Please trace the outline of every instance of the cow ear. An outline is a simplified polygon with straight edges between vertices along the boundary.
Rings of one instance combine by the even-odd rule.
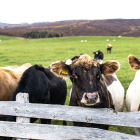
[[[70,66],[65,64],[64,62],[58,61],[59,62],[55,62],[51,64],[50,69],[55,75],[62,77],[70,77],[71,73],[70,75],[71,71],[70,73],[71,69],[70,71]]]
[[[94,55],[96,52],[93,52]]]
[[[130,66],[133,70],[137,70],[140,69],[140,63],[139,59],[138,59],[132,55],[129,55],[128,57],[128,61],[130,65]]]
[[[101,67],[100,70],[101,68],[101,73],[107,75],[109,75],[115,73],[118,69],[119,71],[120,65],[120,63],[116,61],[112,60],[106,62],[102,64],[101,63]]]

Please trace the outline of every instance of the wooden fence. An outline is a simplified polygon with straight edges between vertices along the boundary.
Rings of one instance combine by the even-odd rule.
[[[118,132],[109,131],[96,128],[79,127],[73,126],[51,125],[45,124],[41,124],[29,123],[30,118],[54,119],[59,120],[73,121],[82,122],[93,123],[124,126],[136,127],[140,127],[140,113],[138,112],[115,112],[114,110],[110,109],[98,109],[79,107],[65,106],[60,105],[40,104],[33,104],[29,103],[29,98],[27,93],[18,93],[16,102],[12,101],[1,101],[0,104],[0,114],[2,115],[6,115],[17,116],[17,122],[12,122],[0,121],[0,136],[14,137],[18,138],[31,139],[42,139],[55,140],[55,139],[59,140],[72,139],[97,140],[116,140],[121,139],[125,140],[125,139],[129,140],[133,139],[134,140],[140,140],[140,136],[131,135]]]

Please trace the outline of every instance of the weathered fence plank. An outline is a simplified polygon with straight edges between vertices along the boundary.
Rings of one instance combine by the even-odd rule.
[[[16,97],[16,102],[25,103],[29,103],[29,94],[27,93],[18,93]],[[25,117],[27,118],[23,117],[16,117],[16,122],[21,123],[30,123],[30,118]],[[16,140],[29,140],[27,139],[23,139],[19,138]]]
[[[0,102],[0,114],[9,115],[26,117],[35,118],[43,118],[60,120],[73,121],[85,122],[92,123],[106,124],[113,125],[125,126],[136,127],[140,127],[140,112],[115,112],[114,110],[110,109],[99,109],[91,108],[77,107],[57,105],[36,104],[25,103],[11,102]]]
[[[29,97],[28,93],[18,93],[16,97],[16,102],[25,103],[29,103]],[[23,123],[30,123],[30,118],[25,117],[27,118],[23,117],[16,117],[16,122]]]
[[[109,131],[95,128],[76,127],[70,126],[49,125],[45,124],[41,124],[25,123],[7,122],[0,121],[0,135],[3,136],[18,137],[32,139],[46,139],[50,140],[55,139],[59,140],[70,139],[77,139],[94,140],[92,139],[101,140],[121,140],[119,139],[128,140],[139,140],[140,138],[140,137],[132,135],[120,133],[118,132]]]

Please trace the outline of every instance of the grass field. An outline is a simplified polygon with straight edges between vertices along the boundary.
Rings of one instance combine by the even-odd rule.
[[[14,65],[21,65],[28,62],[32,64],[32,65],[37,64],[41,64],[45,67],[48,67],[52,62],[59,61],[64,61],[72,57],[81,53],[91,55],[89,56],[94,57],[92,52],[95,51],[99,50],[103,52],[104,54],[104,62],[110,60],[116,60],[120,62],[121,66],[120,70],[116,73],[120,81],[125,89],[125,94],[129,85],[133,79],[136,72],[132,70],[129,65],[128,62],[127,58],[129,54],[133,54],[135,57],[140,58],[140,38],[128,37],[120,37],[122,38],[106,36],[108,37],[96,36],[90,36],[68,37],[55,38],[37,39],[27,39],[12,37],[0,36],[1,41],[0,42],[0,65],[1,67],[5,66]],[[123,133],[134,134],[133,129],[129,127],[111,126],[108,130],[123,132]],[[66,105],[70,104],[69,103],[69,92],[71,87],[71,83],[69,79],[67,79],[68,94],[66,102]],[[112,47],[112,52],[111,54],[107,54],[106,49],[106,45],[108,44],[112,44],[113,48]],[[59,124],[62,122],[60,121],[53,121],[54,124]],[[82,40],[87,40],[87,42],[82,42],[84,43],[79,42]],[[72,123],[68,121],[68,125],[72,125]],[[106,41],[108,38],[110,41]],[[113,41],[114,38],[117,41]],[[124,108],[124,111],[126,111],[126,108]]]

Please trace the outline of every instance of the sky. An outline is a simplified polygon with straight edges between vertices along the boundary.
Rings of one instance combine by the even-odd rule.
[[[140,0],[0,0],[0,22],[6,23],[15,24],[26,22],[28,23],[41,22],[50,22],[68,20],[88,20],[109,19],[119,18],[126,19],[140,19]]]

